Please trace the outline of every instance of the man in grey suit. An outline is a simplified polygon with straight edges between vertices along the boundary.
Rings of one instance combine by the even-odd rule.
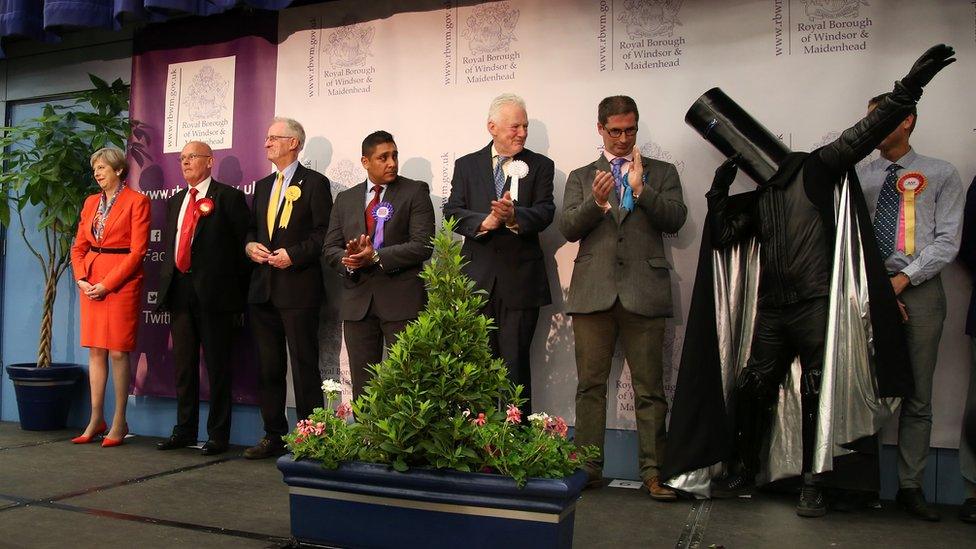
[[[328,263],[344,277],[340,311],[353,386],[353,398],[360,396],[368,379],[366,367],[381,361],[384,347],[394,344],[398,335],[426,304],[425,286],[419,275],[423,264],[432,254],[430,241],[434,231],[434,213],[427,183],[398,176],[398,151],[392,135],[384,131],[377,131],[366,137],[362,145],[362,163],[367,172],[367,180],[337,195],[331,214],[324,250]]]
[[[659,469],[664,453],[666,439],[665,420],[667,409],[662,376],[662,346],[666,317],[672,316],[670,265],[665,256],[662,233],[676,233],[684,223],[687,213],[676,168],[671,164],[641,156],[636,141],[639,114],[636,103],[628,96],[611,96],[599,103],[597,129],[603,140],[604,152],[595,161],[572,172],[567,181],[559,229],[569,242],[580,242],[565,312],[572,316],[578,377],[575,440],[578,445],[597,445],[601,451],[600,459],[587,465],[591,487],[601,485],[608,381],[616,341],[619,335],[632,378],[639,445],[639,464],[644,487],[654,499],[665,501],[677,499],[674,491],[660,484]]]

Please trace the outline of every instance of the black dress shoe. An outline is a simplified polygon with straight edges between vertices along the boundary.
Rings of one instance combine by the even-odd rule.
[[[896,503],[914,517],[927,521],[936,522],[941,520],[940,514],[926,503],[923,492],[920,488],[903,488],[898,491],[896,498]]]
[[[227,442],[220,442],[209,440],[203,445],[201,453],[208,456],[221,454],[227,451],[229,446]]]
[[[967,498],[959,510],[959,519],[964,522],[971,523],[976,523],[976,498]]]
[[[284,455],[287,451],[284,443],[279,440],[275,441],[267,437],[264,438],[256,445],[246,449],[243,454],[246,459],[262,459]]]
[[[195,445],[197,441],[194,438],[172,435],[167,440],[160,442],[156,445],[157,450],[170,450]]]

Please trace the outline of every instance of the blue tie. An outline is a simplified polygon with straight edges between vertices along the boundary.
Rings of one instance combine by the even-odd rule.
[[[899,208],[899,194],[896,188],[897,173],[902,167],[896,164],[891,164],[887,169],[887,176],[879,194],[876,212],[873,224],[879,249],[882,259],[886,259],[893,253],[897,236]]]
[[[622,157],[617,157],[612,160],[611,172],[614,178],[615,184],[615,189],[620,200],[620,207],[627,211],[632,211],[633,207],[633,194],[628,181],[621,171],[621,167],[627,160]]]
[[[509,159],[509,157],[498,155],[496,157],[496,166],[494,172],[494,181],[497,198],[501,198],[503,194],[506,177],[503,168],[504,163]]]

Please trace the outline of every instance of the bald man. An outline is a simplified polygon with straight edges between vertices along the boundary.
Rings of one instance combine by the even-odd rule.
[[[177,422],[169,439],[158,444],[158,450],[170,450],[197,444],[199,417],[199,359],[202,346],[210,388],[210,406],[207,424],[208,438],[202,449],[203,455],[215,455],[227,451],[231,424],[231,392],[232,370],[230,359],[236,323],[244,308],[250,268],[243,250],[249,219],[249,211],[242,190],[214,181],[211,176],[214,161],[212,149],[204,142],[187,143],[179,157],[182,174],[188,185],[168,200],[164,242],[166,251],[160,274],[158,308],[170,311],[177,398]]]

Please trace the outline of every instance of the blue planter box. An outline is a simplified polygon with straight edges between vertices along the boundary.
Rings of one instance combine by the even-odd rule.
[[[356,462],[345,463],[335,470],[326,469],[311,461],[295,461],[289,453],[277,463],[290,490],[291,534],[300,542],[346,547],[508,548],[571,548],[576,502],[587,480],[583,470],[563,479],[530,479],[521,490],[511,478],[501,475],[420,469],[400,473],[385,465]]]
[[[55,363],[46,368],[39,368],[33,363],[7,365],[6,369],[9,377],[14,385],[21,429],[39,431],[64,429],[77,383],[84,373],[84,369],[76,365]]]

